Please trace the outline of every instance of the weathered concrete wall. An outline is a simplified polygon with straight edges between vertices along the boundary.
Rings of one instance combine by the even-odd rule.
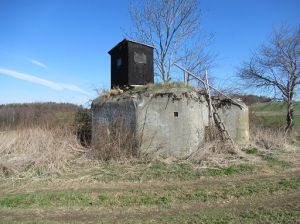
[[[204,140],[205,131],[204,127],[208,125],[208,111],[204,102],[204,98],[199,96],[195,93],[190,93],[185,90],[173,90],[172,92],[154,93],[146,97],[140,97],[137,103],[137,132],[141,134],[141,152],[150,153],[159,151],[159,153],[168,156],[170,155],[174,156],[183,157],[189,155],[199,147]]]
[[[134,133],[136,128],[136,106],[135,102],[130,99],[125,99],[118,101],[113,98],[108,100],[102,99],[98,99],[97,102],[93,104],[92,109],[92,139],[93,143],[101,143],[101,131],[106,129],[108,130],[113,123],[118,123],[118,126],[126,128],[127,129],[123,131],[130,131]]]
[[[230,135],[233,139],[235,143],[240,144],[249,144],[250,135],[249,134],[249,117],[248,108],[244,103],[240,102],[238,103],[241,105],[236,105],[225,101],[218,104],[217,108],[218,112],[219,115]]]
[[[92,106],[93,114],[93,143],[101,141],[99,134],[99,129],[108,128],[109,124],[118,121],[122,121],[123,127],[128,127],[126,131],[132,131],[140,143],[139,151],[147,154],[158,153],[162,155],[181,157],[189,156],[192,152],[196,151],[205,141],[205,129],[208,125],[208,108],[204,96],[187,89],[173,89],[169,90],[165,90],[149,91],[141,93],[126,93],[116,96],[107,98],[103,97],[94,101]],[[238,143],[247,143],[249,140],[249,131],[248,110],[246,106],[242,109],[234,104],[225,105],[218,106],[219,114],[229,132],[231,137]]]
[[[97,125],[94,127],[97,128],[97,126],[106,126],[110,124],[112,122],[118,120],[124,122],[124,125],[132,127],[133,126],[135,126],[136,120],[136,107],[135,102],[129,99],[126,99],[122,101],[113,101],[103,102],[103,104],[93,108],[93,125]]]

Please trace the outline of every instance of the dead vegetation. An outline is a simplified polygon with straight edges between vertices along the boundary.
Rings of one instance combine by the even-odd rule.
[[[124,125],[126,124],[118,119],[110,124],[106,127],[102,127],[101,129],[97,131],[97,136],[94,136],[94,140],[95,144],[92,145],[93,149],[93,153],[94,157],[100,160],[106,161],[111,160],[121,160],[135,158],[139,157],[138,149],[139,139],[135,134],[133,130],[130,130],[130,126]]]
[[[106,99],[121,95],[122,93],[124,96],[124,92],[129,94],[140,93],[144,93],[148,92],[149,93],[154,92],[158,92],[162,90],[167,91],[173,89],[184,89],[191,92],[197,92],[197,90],[192,86],[188,86],[184,83],[180,82],[165,82],[163,83],[154,83],[156,84],[150,83],[145,85],[137,86],[132,86],[125,88],[121,89],[118,87],[116,87],[110,90],[105,90],[101,92],[100,97],[104,99]]]
[[[52,114],[47,122],[42,122],[38,125],[28,125],[24,122],[19,122],[23,119],[34,120],[29,117],[29,112],[21,119],[13,126],[6,126],[2,115],[2,126],[0,130],[0,167],[2,175],[6,176],[17,175],[29,176],[59,173],[62,173],[79,168],[89,169],[93,164],[97,164],[106,161],[114,161],[125,162],[138,160],[148,163],[156,160],[169,164],[185,161],[199,167],[224,166],[235,163],[243,163],[248,161],[257,162],[261,161],[263,157],[250,155],[247,150],[254,148],[260,152],[271,154],[278,151],[282,151],[297,150],[292,140],[285,137],[283,129],[272,129],[262,127],[259,122],[255,122],[255,117],[251,119],[251,145],[245,146],[234,155],[229,145],[225,144],[219,139],[214,139],[199,147],[200,149],[181,161],[175,158],[169,158],[161,157],[154,153],[151,155],[143,155],[138,152],[139,140],[138,136],[134,136],[134,131],[130,130],[130,126],[119,121],[116,121],[109,126],[99,131],[100,134],[96,137],[102,139],[98,145],[90,145],[91,135],[90,111],[81,109],[79,114],[76,107],[76,111],[72,110],[50,112],[46,110],[46,114]],[[0,110],[0,115],[7,114],[14,107],[10,107],[8,111],[5,107],[5,113]],[[42,115],[44,120],[47,115]],[[32,108],[27,111],[35,111]],[[61,118],[67,116],[67,120]],[[23,114],[19,110],[18,114]],[[10,115],[7,119],[11,119]]]
[[[237,150],[233,152],[232,145],[223,141],[219,139],[214,139],[214,140],[207,142],[199,147],[199,149],[188,157],[188,161],[189,161],[195,164],[199,164],[201,167],[216,166],[225,166],[233,162],[235,162],[241,158],[240,152],[241,151]]]
[[[23,128],[36,127],[55,128],[59,126],[62,127],[70,127],[73,123],[75,114],[83,108],[76,105],[65,103],[54,103],[50,102],[48,103],[34,103],[16,104],[0,105],[0,130],[9,130]]]
[[[284,149],[290,145],[290,140],[285,134],[284,130],[279,130],[281,129],[276,130],[267,128],[257,127],[252,127],[251,132],[252,144],[260,148],[274,150]]]
[[[84,150],[78,141],[75,135],[64,130],[58,129],[54,129],[48,130],[44,128],[37,128],[32,128],[13,130],[5,131],[0,133],[0,167],[5,175],[9,175],[23,173],[41,175],[47,173],[60,173],[69,169],[71,164],[81,157],[80,156]]]
[[[1,173],[6,176],[16,175],[27,176],[60,173],[64,172],[72,168],[72,164],[77,162],[82,163],[87,159],[83,156],[88,150],[82,146],[81,141],[88,139],[85,135],[86,131],[80,122],[82,122],[82,114],[85,110],[75,105],[70,104],[42,103],[35,104],[22,104],[4,105],[0,106],[0,165]],[[81,139],[82,135],[86,139]]]
[[[236,154],[232,154],[222,141],[215,139],[201,146],[197,152],[185,159],[163,158],[153,154],[146,157],[137,152],[137,137],[131,134],[130,126],[118,120],[103,130],[98,137],[103,139],[98,147],[80,144],[80,136],[84,138],[84,132],[88,127],[89,115],[83,111],[77,117],[77,125],[52,127],[40,126],[6,129],[0,129],[0,220],[5,223],[75,222],[92,223],[147,223],[151,222],[162,223],[238,223],[242,222],[257,223],[262,221],[266,223],[298,223],[300,215],[298,202],[299,198],[300,180],[299,173],[300,151],[287,151],[291,142],[282,140],[281,132],[269,132],[259,126],[252,126],[252,145],[243,148]]]
[[[297,134],[296,131],[288,135],[286,133],[284,125],[283,125],[275,120],[273,121],[271,125],[266,126],[261,118],[255,115],[256,114],[252,112],[251,111],[249,115],[250,119],[250,129],[251,145],[260,148],[268,150],[283,150],[292,148],[296,146],[295,143],[295,139]]]

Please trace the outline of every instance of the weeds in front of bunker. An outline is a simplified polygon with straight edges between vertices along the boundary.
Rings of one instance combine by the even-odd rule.
[[[105,161],[112,160],[121,160],[133,158],[138,158],[139,156],[138,147],[139,143],[139,139],[136,135],[134,131],[134,126],[126,121],[125,119],[115,119],[114,121],[109,123],[105,126],[103,126],[97,130],[94,134],[93,139],[93,154],[95,158]]]
[[[65,130],[57,129],[52,129],[48,130],[40,127],[32,128],[11,130],[0,133],[0,167],[3,175],[8,177],[12,175],[20,175],[20,177],[24,175],[42,176],[50,173],[55,174],[60,174],[71,168],[72,163],[76,163],[76,160],[85,160],[80,156],[85,150],[80,144],[74,134]]]
[[[246,172],[253,172],[252,166],[256,166],[256,162],[265,162],[269,168],[289,168],[294,167],[292,163],[276,157],[275,152],[279,153],[290,147],[294,147],[290,141],[286,139],[282,131],[265,128],[257,122],[251,122],[251,145],[242,149],[243,154],[230,154],[223,141],[217,140],[209,141],[200,147],[198,151],[184,159],[173,159],[170,164],[170,158],[163,158],[156,156],[145,156],[138,151],[140,137],[135,135],[131,127],[123,122],[117,121],[100,131],[99,135],[94,137],[101,139],[97,145],[89,145],[91,138],[91,122],[90,111],[67,105],[67,109],[57,110],[55,105],[49,104],[43,115],[44,106],[39,105],[33,110],[30,105],[22,106],[19,112],[10,116],[15,109],[11,106],[0,113],[2,123],[0,135],[0,176],[5,177],[16,176],[20,177],[31,176],[59,175],[66,172],[72,172],[79,169],[90,169],[95,165],[103,168],[100,164],[110,163],[122,167],[122,163],[126,163],[134,169],[141,164],[141,168],[146,171],[143,175],[132,173],[127,179],[137,180],[154,179],[164,180],[177,179],[190,179],[197,178],[202,175],[228,175]],[[110,173],[104,175],[104,179],[99,175],[95,177],[98,181],[109,179],[108,175],[113,175],[110,170],[103,171]],[[29,123],[35,116],[39,121]],[[243,165],[245,162],[249,163],[248,167]],[[47,121],[47,112],[49,116],[49,121]],[[15,123],[9,123],[11,119]],[[29,121],[23,122],[24,118]]]
[[[283,150],[288,148],[295,147],[297,140],[296,141],[297,134],[296,129],[290,133],[286,133],[284,123],[278,122],[279,116],[277,118],[275,117],[272,118],[272,122],[267,123],[263,120],[261,116],[257,116],[254,112],[250,112],[249,116],[250,118],[250,131],[251,143],[254,147],[261,148],[268,150]]]
[[[91,162],[84,156],[89,150],[81,144],[90,141],[88,129],[89,127],[81,124],[84,122],[89,122],[89,118],[81,115],[88,114],[87,110],[75,105],[69,104],[43,103],[33,103],[31,104],[23,104],[1,105],[0,110],[0,177],[19,177],[19,178],[31,176],[59,175],[71,170],[76,166],[81,166],[84,164],[91,164]]]

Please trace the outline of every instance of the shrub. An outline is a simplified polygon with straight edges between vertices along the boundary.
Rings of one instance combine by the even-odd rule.
[[[91,144],[92,128],[92,116],[90,110],[86,109],[81,109],[83,110],[80,110],[76,113],[74,122],[75,130],[77,137],[80,142],[83,146],[87,146]]]
[[[139,139],[134,132],[134,130],[132,130],[127,126],[122,121],[117,119],[113,122],[108,125],[109,126],[99,128],[96,133],[93,133],[93,149],[95,157],[102,160],[109,160],[113,159],[117,160],[121,159],[134,157],[138,157],[138,149]]]
[[[34,103],[14,104],[0,105],[0,128],[3,130],[9,130],[14,129],[39,127],[42,128],[58,128],[56,127],[65,128],[72,128],[72,124],[74,120],[74,116],[81,107],[73,104],[63,103],[54,103],[50,102],[48,103]]]

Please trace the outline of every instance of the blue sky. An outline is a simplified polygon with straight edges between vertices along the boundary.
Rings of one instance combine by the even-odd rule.
[[[97,96],[97,90],[108,89],[110,85],[110,58],[107,52],[120,41],[124,38],[125,32],[130,31],[131,23],[128,11],[129,1],[124,0],[0,0],[0,104],[24,102],[43,102],[47,101],[66,102],[87,105],[89,101]],[[214,33],[214,40],[208,50],[217,55],[216,66],[210,73],[217,78],[217,82],[222,83],[227,81],[235,75],[236,69],[243,61],[248,59],[252,51],[265,41],[273,29],[284,23],[291,25],[299,25],[300,19],[300,0],[201,0],[200,5],[203,12],[202,25],[202,33]]]

